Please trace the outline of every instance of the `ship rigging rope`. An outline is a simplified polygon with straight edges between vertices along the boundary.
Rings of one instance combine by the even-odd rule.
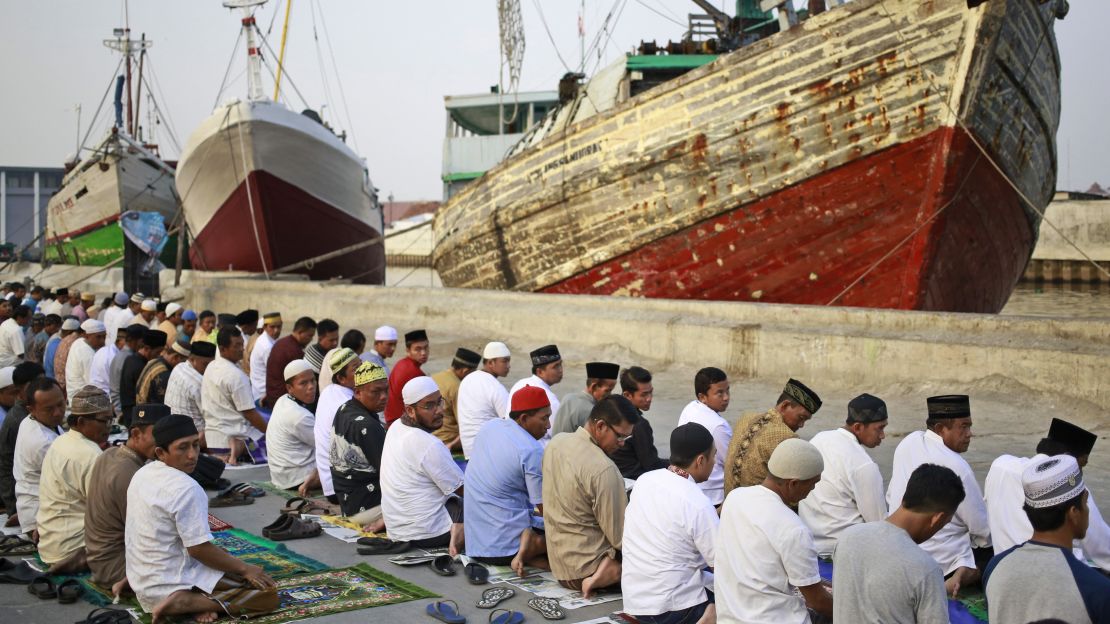
[[[914,236],[921,228],[930,223],[957,198],[969,176],[981,158],[985,158],[988,162],[1017,194],[1024,203],[1041,217],[1053,230],[1101,273],[1110,279],[1110,271],[1092,258],[1045,216],[1045,212],[1035,205],[993,158],[969,128],[959,114],[948,101],[948,96],[943,96],[941,102],[976,147],[979,153],[967,175],[952,199],[919,225],[906,237],[867,269],[826,305],[833,305],[897,250]],[[1049,29],[1042,24],[1041,36],[1034,51],[1017,84],[1023,83],[1039,53],[1042,45],[1047,37]],[[931,73],[926,70],[914,52],[907,45],[907,50],[914,63],[930,83],[939,98],[944,92],[935,82]],[[903,44],[907,42],[906,36],[888,9],[884,0],[879,0],[879,6],[895,30]]]
[[[89,124],[88,130],[82,139],[81,144],[79,149],[85,149],[89,137],[96,125],[97,121],[109,94],[113,86],[116,82],[119,72],[125,57],[121,57],[116,67],[113,72],[107,88],[93,117]],[[74,156],[79,160],[80,155],[79,153]]]
[[[240,28],[238,36],[232,50],[232,54],[227,66],[213,105],[213,109],[219,108],[220,100],[228,83],[228,78],[231,72],[232,67],[234,64],[234,60],[238,54],[239,44],[242,39],[243,32]]]
[[[253,198],[246,161],[246,150],[242,130],[243,124],[241,119],[237,126],[240,149],[240,154],[244,177],[244,183],[247,195],[252,227],[256,244],[265,278],[269,280],[270,276],[262,249],[257,226]]]
[[[319,12],[321,25],[325,34],[324,40],[327,45],[329,57],[332,64],[332,69],[340,96],[340,101],[343,107],[343,112],[346,119],[346,125],[347,131],[351,137],[356,153],[361,153],[358,143],[357,136],[345,95],[345,91],[343,87],[343,82],[340,78],[339,74],[338,65],[335,59],[334,50],[330,40],[332,40],[326,22],[323,9],[317,0],[314,4]]]
[[[525,38],[519,0],[498,0],[498,14],[501,61],[499,68],[498,99],[500,104],[505,92],[504,81],[504,72],[507,65],[509,77],[509,92],[513,93],[514,101],[513,114],[508,120],[504,119],[503,106],[499,109],[499,125],[503,126],[515,122],[519,114],[519,83],[525,47]]]

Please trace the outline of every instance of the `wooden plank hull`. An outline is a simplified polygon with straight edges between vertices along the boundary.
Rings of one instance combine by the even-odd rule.
[[[1024,269],[1035,243],[1040,214],[1055,189],[1055,133],[1059,117],[1059,60],[1053,31],[1053,5],[1017,0],[993,1],[970,11],[962,0],[859,0],[818,15],[797,27],[733,53],[553,135],[496,168],[453,198],[437,213],[435,265],[445,285],[542,291],[986,312],[999,311]]]

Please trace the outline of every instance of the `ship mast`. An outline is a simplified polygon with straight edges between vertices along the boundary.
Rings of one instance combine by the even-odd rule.
[[[130,39],[129,16],[128,6],[125,1],[125,24],[123,28],[117,28],[113,30],[114,39],[103,40],[104,46],[119,52],[124,55],[124,62],[126,67],[125,76],[125,81],[127,93],[127,119],[125,131],[130,135],[134,135],[135,123],[133,112],[132,89],[132,57],[135,52],[146,51],[153,43],[144,39],[140,41]]]
[[[292,0],[287,0],[280,47],[278,63],[276,74],[273,99],[277,103],[280,93],[280,86],[284,65],[284,60],[290,16]]]
[[[222,5],[230,9],[242,9],[244,16],[241,21],[242,27],[246,40],[248,60],[247,72],[248,84],[248,99],[253,101],[266,99],[262,86],[261,65],[261,58],[257,40],[255,20],[252,8],[263,5],[268,0],[225,0]]]

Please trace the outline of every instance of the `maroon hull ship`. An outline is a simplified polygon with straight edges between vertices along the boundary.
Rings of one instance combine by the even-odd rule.
[[[1002,309],[1033,251],[1042,212],[1055,189],[1055,133],[1059,118],[1059,59],[1052,27],[1061,3],[1000,0],[969,9],[963,0],[859,0],[835,8],[637,94],[636,81],[648,77],[630,56],[608,104],[596,76],[577,97],[552,115],[501,164],[451,199],[437,214],[435,265],[445,285],[551,292],[813,304],[992,313]]]

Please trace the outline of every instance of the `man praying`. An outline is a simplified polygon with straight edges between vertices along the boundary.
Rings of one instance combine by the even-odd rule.
[[[616,451],[611,457],[624,478],[636,480],[645,472],[667,467],[668,461],[660,458],[654,441],[653,428],[644,413],[651,409],[654,393],[651,373],[642,367],[633,366],[621,372],[619,379],[622,395],[630,401],[639,412],[640,419],[633,431],[633,437]]]
[[[387,377],[390,369],[386,360],[393,357],[395,352],[398,340],[398,333],[396,329],[390,326],[381,326],[376,329],[374,334],[372,348],[364,353],[360,354],[360,358],[364,361],[375,363],[386,371]]]
[[[464,456],[468,458],[472,452],[474,440],[482,425],[488,420],[507,417],[507,411],[510,406],[508,392],[499,380],[507,376],[511,369],[511,354],[509,349],[503,342],[490,342],[485,346],[482,356],[482,368],[465,377],[460,384],[458,394],[458,419],[460,443]]]
[[[453,452],[461,449],[458,419],[458,393],[462,380],[477,369],[481,362],[481,355],[465,348],[458,348],[449,368],[432,375],[432,379],[436,382],[445,401],[445,413],[443,425],[433,433],[438,438]]]
[[[728,408],[730,401],[730,388],[726,372],[714,367],[706,367],[697,372],[694,379],[695,399],[685,406],[680,414],[678,421],[679,426],[693,421],[706,428],[714,437],[717,451],[715,461],[716,467],[708,479],[698,484],[707,497],[714,506],[720,506],[724,500],[725,490],[724,459],[729,447],[729,443],[732,438],[732,430],[728,423],[721,415]]]
[[[356,358],[357,367],[353,374],[354,393],[352,398],[340,407],[333,421],[329,460],[332,484],[341,510],[345,517],[372,532],[380,532],[386,527],[382,517],[382,492],[381,481],[382,453],[386,436],[386,432],[379,418],[385,407],[388,390],[388,379],[384,368],[373,363]]]
[[[610,395],[615,386],[620,369],[619,365],[605,362],[588,362],[585,367],[586,371],[586,387],[584,391],[576,392],[565,396],[553,419],[555,424],[553,428],[552,435],[560,433],[572,433],[585,424],[593,407],[601,400]]]
[[[429,340],[426,331],[421,329],[408,332],[404,336],[406,351],[406,356],[397,362],[389,376],[390,392],[385,413],[385,425],[387,430],[405,411],[402,401],[402,390],[409,380],[425,375],[420,367],[427,362],[430,354]]]
[[[319,400],[315,411],[314,434],[315,445],[314,456],[316,467],[323,492],[330,501],[336,502],[330,462],[330,456],[332,448],[333,422],[339,408],[353,398],[355,383],[355,373],[361,362],[355,351],[347,347],[333,353],[328,363],[328,367],[332,372],[332,383],[319,394]]]
[[[737,424],[736,434],[728,447],[724,473],[725,479],[724,490],[726,494],[736,487],[746,487],[761,484],[767,474],[767,463],[776,446],[784,440],[798,437],[797,433],[817,412],[823,404],[817,394],[798,380],[789,379],[775,406],[762,414],[747,414],[741,417]]]
[[[248,378],[237,365],[243,354],[244,343],[240,331],[235,326],[225,326],[220,329],[217,336],[219,354],[207,367],[202,379],[202,408],[206,422],[205,437],[210,450],[215,454],[225,456],[228,464],[236,465],[247,440],[259,441],[266,432],[267,424],[255,407]]]
[[[315,461],[315,439],[314,430],[315,418],[309,407],[316,399],[316,377],[311,365],[304,360],[294,360],[287,365],[285,370],[287,394],[280,398],[275,405],[267,429],[267,457],[270,470],[271,481],[276,487],[286,490],[296,488],[299,495],[303,497],[320,484]]]

